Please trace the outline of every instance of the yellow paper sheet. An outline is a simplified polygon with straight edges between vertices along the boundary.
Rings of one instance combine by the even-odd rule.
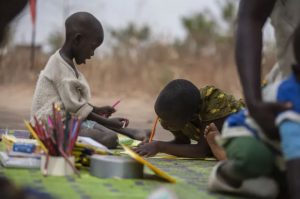
[[[129,148],[129,147],[122,145],[122,146],[124,149],[128,154],[131,157],[142,164],[146,166],[150,169],[158,176],[172,183],[176,183],[176,179],[172,177],[152,164],[140,156]]]
[[[158,153],[157,155],[150,157],[147,158],[160,159],[172,159],[176,160],[174,159],[179,160],[197,160],[212,161],[218,161],[214,158],[197,158],[181,157],[175,156],[163,153]],[[127,154],[129,155],[127,151],[121,151],[120,154]]]
[[[163,153],[158,153],[158,154],[152,157],[148,157],[150,158],[159,159],[169,159],[184,160],[199,160],[212,161],[216,161],[216,159],[214,158],[197,158],[181,157],[175,156]]]
[[[121,134],[117,134],[118,136],[119,144],[122,145],[133,147],[134,147],[138,146],[141,142],[142,141],[132,139],[128,137]]]

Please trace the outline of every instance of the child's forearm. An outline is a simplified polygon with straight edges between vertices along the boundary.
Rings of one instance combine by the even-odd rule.
[[[165,153],[176,156],[181,157],[200,158],[208,157],[207,156],[208,154],[206,150],[199,145],[197,144],[175,144],[168,142],[164,142],[158,141],[157,145],[158,143],[159,152]]]
[[[109,128],[121,134],[129,137],[133,139],[135,139],[135,135],[133,131],[131,129],[127,128]]]
[[[108,120],[109,119],[104,118],[93,112],[92,112],[88,115],[87,119],[90,120],[94,121],[105,126],[109,125],[110,124]]]

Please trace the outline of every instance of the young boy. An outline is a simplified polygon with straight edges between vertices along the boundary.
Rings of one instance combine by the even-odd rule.
[[[222,148],[217,145],[214,139],[222,125],[226,117],[233,113],[237,112],[243,105],[243,102],[237,100],[232,96],[225,93],[219,89],[212,86],[207,86],[199,90],[195,85],[188,81],[183,79],[179,79],[170,81],[160,93],[157,99],[154,107],[163,128],[169,130],[174,135],[175,139],[170,142],[155,141],[150,143],[144,143],[134,150],[141,155],[148,156],[152,156],[160,152],[183,157],[206,157],[214,155],[218,159],[225,159],[226,156]],[[191,140],[195,140],[198,144],[191,144]]]
[[[121,118],[107,118],[100,115],[106,115],[110,116],[116,110],[110,106],[102,107],[98,107],[94,106],[89,103],[90,97],[90,89],[86,79],[82,73],[78,71],[76,64],[85,64],[86,59],[90,59],[94,54],[95,49],[101,45],[104,37],[101,23],[91,14],[84,12],[78,12],[68,17],[65,23],[66,35],[65,41],[61,49],[51,56],[46,66],[39,76],[33,98],[31,116],[31,121],[33,122],[33,116],[37,116],[38,119],[45,119],[46,116],[52,114],[52,104],[55,103],[59,105],[63,111],[67,111],[78,116],[84,121],[81,126],[80,136],[88,136],[110,148],[116,147],[118,139],[115,131],[119,132],[132,138],[142,140],[147,137],[147,131],[126,128],[122,128],[127,119]]]
[[[283,171],[286,170],[288,191],[289,197],[293,199],[300,198],[300,97],[300,27],[299,25],[294,34],[294,40],[293,45],[296,62],[292,67],[292,73],[286,79],[273,84],[268,87],[263,89],[264,100],[268,102],[290,103],[292,108],[289,110],[284,111],[277,115],[275,123],[279,130],[281,141],[274,141],[269,139],[256,122],[248,114],[246,109],[228,118],[222,132],[222,143],[226,151],[228,157],[228,161],[221,162],[215,166],[211,175],[209,183],[209,189],[213,191],[218,191],[244,194],[259,197],[275,198],[280,191],[281,197],[288,198],[285,194],[286,182]]]

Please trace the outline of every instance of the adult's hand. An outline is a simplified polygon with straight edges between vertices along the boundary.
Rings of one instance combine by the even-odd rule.
[[[248,104],[249,113],[255,120],[260,126],[266,135],[269,138],[274,140],[279,139],[279,134],[278,129],[275,125],[275,119],[276,117],[279,113],[289,109],[293,107],[291,103],[285,103],[265,102],[256,102],[256,103],[249,105]]]

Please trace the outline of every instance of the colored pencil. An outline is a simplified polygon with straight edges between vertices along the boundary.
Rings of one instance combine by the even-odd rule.
[[[112,106],[114,109],[121,101],[121,100],[117,100]]]
[[[62,156],[78,176],[81,174],[76,169],[74,165],[70,162],[69,158],[72,154],[73,148],[74,150],[75,143],[79,134],[81,120],[76,117],[72,117],[70,113],[66,113],[66,117],[67,118],[63,119],[63,114],[60,109],[57,105],[53,104],[52,107],[52,116],[48,116],[45,121],[39,120],[34,116],[35,124],[34,128],[28,121],[24,121],[26,126],[32,135],[36,140],[46,154],[47,155],[44,167],[43,168],[43,173],[46,177],[48,173],[49,156]],[[116,102],[115,105],[116,106],[119,102]]]
[[[159,119],[159,117],[157,116],[154,122],[150,136],[149,141],[149,143],[152,142],[153,139],[155,134],[156,130],[157,123]]]
[[[31,126],[30,123],[25,120],[24,121],[24,122],[27,128],[31,134],[37,141],[41,147],[44,151],[46,153],[48,153],[48,150],[40,139],[35,132]]]

